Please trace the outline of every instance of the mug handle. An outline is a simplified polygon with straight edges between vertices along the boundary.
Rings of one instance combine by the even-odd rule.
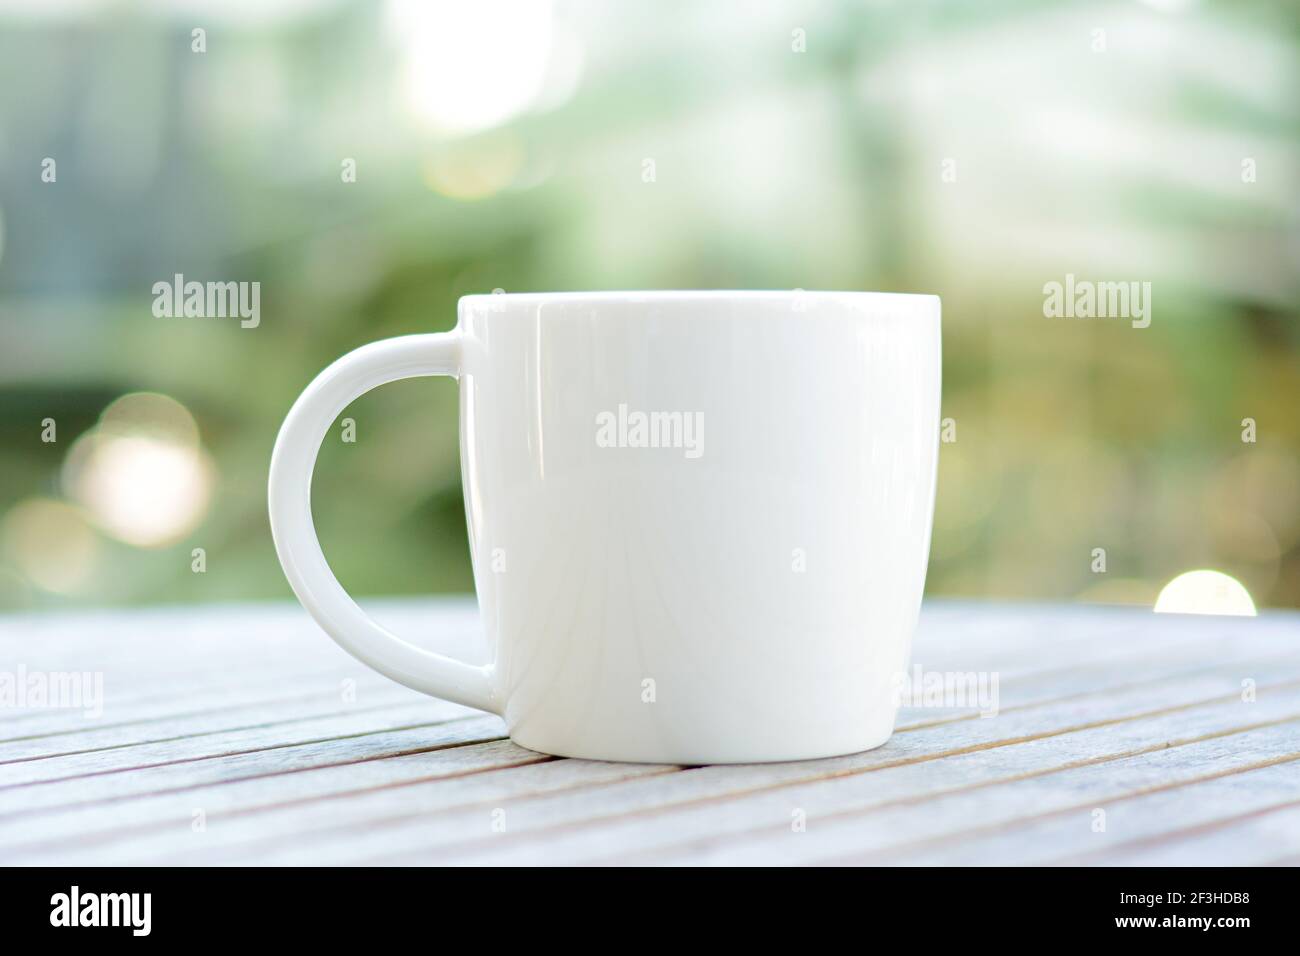
[[[423,693],[500,715],[503,709],[493,690],[492,667],[468,664],[407,643],[367,616],[337,581],[322,552],[313,523],[310,503],[311,481],[321,442],[337,417],[353,400],[379,385],[406,378],[437,375],[460,376],[461,338],[459,330],[443,333],[409,335],[375,342],[350,352],[323,370],[294,403],[279,433],[271,460],[268,487],[269,517],[277,554],[293,591],[318,624],[349,654],[387,677]]]

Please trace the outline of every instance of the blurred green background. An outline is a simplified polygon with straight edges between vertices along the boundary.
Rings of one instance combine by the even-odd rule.
[[[1262,605],[1300,606],[1300,6],[1271,0],[1126,2],[863,2],[377,3],[294,0],[220,3],[0,0],[0,608],[287,597],[265,516],[265,469],[282,416],[315,373],[346,350],[385,336],[450,328],[459,295],[490,291],[693,288],[869,289],[936,293],[944,297],[944,410],[957,440],[943,444],[929,594],[1152,604],[1165,583],[1194,567],[1229,573]],[[356,443],[327,439],[316,474],[317,521],[324,548],[344,585],[360,595],[472,590],[458,467],[455,384],[423,379],[386,387],[352,405]],[[261,282],[260,326],[244,330],[235,319],[155,318],[152,285],[180,273],[190,280]],[[1044,317],[1043,285],[1065,278],[1152,282],[1151,323]]]

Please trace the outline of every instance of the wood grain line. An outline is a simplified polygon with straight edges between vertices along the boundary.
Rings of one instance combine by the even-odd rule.
[[[134,726],[145,726],[154,723],[221,713],[257,706],[274,706],[327,695],[320,683],[327,681],[333,682],[358,675],[335,669],[310,676],[291,679],[267,680],[266,685],[282,692],[286,683],[315,687],[315,691],[307,691],[287,696],[277,693],[262,697],[251,697],[238,703],[167,712],[122,720],[98,720],[90,727],[75,713],[38,710],[8,715],[5,720],[17,723],[45,717],[48,725],[58,729],[46,729],[0,739],[0,745],[16,742],[81,734],[86,732]],[[196,696],[192,693],[179,697],[168,694],[126,701],[127,710],[142,703],[156,705],[177,699],[191,701]],[[367,693],[389,691],[395,686],[381,678],[362,676]],[[232,692],[229,685],[213,684],[203,689],[214,699],[228,699]],[[331,682],[329,696],[337,696],[336,685]],[[56,726],[74,720],[74,726]],[[121,708],[123,703],[119,700],[113,706]],[[248,684],[240,684],[240,688],[247,689]]]
[[[310,802],[324,802],[347,799],[398,788],[440,781],[446,781],[564,759],[544,754],[535,753],[510,762],[479,768],[428,775],[404,781],[330,793],[308,798],[283,800],[279,802],[229,810],[222,814],[223,818],[232,819],[261,812],[289,810]],[[150,821],[77,836],[78,847],[83,849],[94,844],[115,841],[130,842],[142,836],[166,827],[175,821]],[[65,842],[66,836],[50,840],[11,844],[3,848],[8,852],[23,854],[38,854],[43,850],[53,850]],[[476,746],[491,742],[476,741],[462,744],[445,745],[418,752],[425,753]],[[410,756],[415,752],[392,756]],[[297,840],[298,836],[292,836],[288,839]]]
[[[166,761],[150,765],[116,769],[10,785],[0,789],[10,791],[84,780],[90,778],[135,773],[145,770],[202,763],[213,760],[240,757],[326,743],[332,743],[406,731],[418,730],[477,720],[475,715],[397,728],[297,742],[293,744],[273,745],[248,750]],[[434,752],[475,743],[481,743],[502,739],[501,735],[490,735],[469,740],[423,747],[402,748],[388,753],[314,765],[318,767],[339,766],[412,754]],[[249,776],[270,776],[300,772],[303,768],[290,768],[263,774],[253,774]],[[150,795],[165,791],[146,791],[132,796]],[[105,802],[123,798],[115,796],[99,798]],[[0,814],[4,816],[20,815],[23,811]],[[220,785],[226,781],[213,781],[209,785]]]
[[[277,727],[337,715],[339,705],[332,701],[328,709],[298,713],[293,716],[251,723],[214,727],[206,730],[160,737],[151,737],[115,744],[47,752],[25,756],[0,759],[0,766],[11,764],[34,762],[56,758],[114,751],[125,751],[142,746],[200,739],[228,733]],[[348,714],[370,714],[409,706],[409,699],[399,699],[389,703],[366,706],[352,706],[348,708]],[[142,767],[151,766],[145,763]]]
[[[1065,856],[1049,861],[1046,865],[1061,866],[1092,865],[1105,861],[1109,857],[1148,847],[1155,847],[1229,828],[1238,824],[1290,809],[1300,808],[1300,798],[1278,803],[1246,812],[1205,822],[1156,835],[1126,841],[1092,852]],[[1276,765],[1300,761],[1300,751],[1286,756],[1217,774],[1209,774],[1191,781],[1169,786],[1156,786],[1112,799],[1110,803],[1216,779],[1222,779],[1239,773]]]
[[[1099,801],[1091,800],[1082,803],[983,827],[974,827],[930,839],[897,844],[881,850],[841,857],[827,857],[815,861],[822,865],[863,865],[894,860],[946,842],[1012,830],[1029,824],[1066,816],[1095,808]],[[1170,783],[1150,786],[1106,797],[1103,802],[1109,805],[1158,793],[1171,791],[1266,768],[1300,761],[1300,751],[1286,755]],[[1083,865],[1083,861],[1070,857],[1065,857],[1044,865]],[[1154,747],[1137,754],[1124,755],[1124,759],[1165,748]],[[1032,773],[1015,779],[1028,779],[1042,774]],[[1179,746],[1196,741],[1179,742]],[[1059,770],[1074,769],[1064,767]]]
[[[999,714],[1015,713],[1051,705],[1143,687],[1169,683],[1187,678],[1222,671],[1224,664],[1221,660],[1207,665],[1177,670],[1142,679],[1094,686],[1074,692],[1029,700],[1019,703],[999,707]],[[911,732],[980,718],[978,711],[972,710],[968,712],[913,721],[897,726],[894,733]],[[1262,658],[1248,658],[1233,663],[1245,672],[1249,669],[1283,664],[1300,659],[1300,654],[1293,652]],[[1066,667],[1059,673],[1074,674],[1078,669]]]

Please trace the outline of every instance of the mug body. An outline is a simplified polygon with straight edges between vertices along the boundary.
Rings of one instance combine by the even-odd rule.
[[[492,678],[512,738],[524,747],[561,756],[671,763],[749,762],[813,758],[870,749],[889,738],[895,717],[894,677],[906,668],[926,570],[935,487],[940,391],[940,305],[932,295],[796,292],[612,293],[472,296],[460,300],[462,467],[475,578],[489,645],[496,647]]]

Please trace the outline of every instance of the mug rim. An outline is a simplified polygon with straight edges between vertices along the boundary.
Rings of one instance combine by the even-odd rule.
[[[515,301],[590,301],[601,300],[642,301],[646,300],[673,301],[700,299],[776,299],[796,297],[800,295],[835,298],[894,298],[914,300],[940,300],[940,295],[927,293],[857,290],[820,290],[795,288],[791,289],[743,290],[703,289],[699,290],[596,290],[541,292],[507,292],[471,293],[461,296],[457,301],[504,299]]]

